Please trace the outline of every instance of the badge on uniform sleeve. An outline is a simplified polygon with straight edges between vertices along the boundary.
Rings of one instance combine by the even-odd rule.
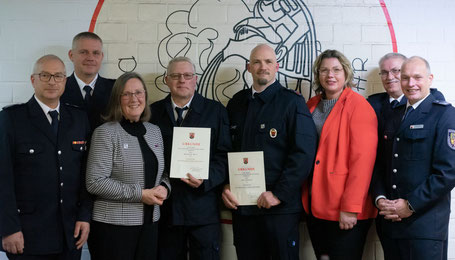
[[[448,129],[448,143],[449,147],[453,150],[455,150],[455,130],[453,129]]]
[[[275,128],[271,128],[269,133],[271,138],[276,138],[277,134],[277,130]]]

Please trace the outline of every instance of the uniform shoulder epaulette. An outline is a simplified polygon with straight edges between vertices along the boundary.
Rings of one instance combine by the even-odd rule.
[[[287,88],[283,88],[286,90],[295,94],[299,96],[301,96],[301,93],[296,90],[291,89]]]
[[[7,110],[17,108],[26,104],[27,103],[17,103],[19,104],[14,104],[8,105],[2,108],[3,110]]]
[[[444,106],[448,106],[452,104],[448,102],[443,100],[434,100],[433,103],[436,104]]]
[[[84,109],[84,107],[68,103],[64,103],[64,105],[70,107],[80,109]]]

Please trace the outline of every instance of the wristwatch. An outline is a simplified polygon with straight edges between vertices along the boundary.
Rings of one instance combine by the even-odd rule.
[[[409,201],[407,201],[407,203],[409,210],[413,212],[414,214],[415,212],[415,211],[411,205]]]

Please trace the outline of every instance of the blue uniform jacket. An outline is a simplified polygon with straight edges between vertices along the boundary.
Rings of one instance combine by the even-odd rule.
[[[282,86],[276,81],[257,96],[258,105],[253,105],[252,93],[251,89],[245,89],[234,95],[227,105],[233,148],[234,152],[253,151],[264,151],[266,189],[279,198],[282,203],[270,209],[260,209],[256,206],[238,206],[238,213],[244,215],[273,214],[284,214],[301,212],[303,208],[301,200],[301,188],[304,181],[311,173],[317,146],[317,132],[311,115],[302,96]]]
[[[74,249],[77,240],[73,236],[76,221],[90,221],[91,217],[92,203],[85,188],[85,175],[86,143],[89,132],[89,124],[85,114],[81,109],[60,104],[58,139],[53,132],[50,124],[36,100],[33,96],[27,103],[9,107],[0,112],[0,208],[0,236],[6,236],[22,230],[24,236],[25,254],[51,254],[61,252],[66,240],[68,249]]]
[[[85,105],[83,97],[79,86],[73,73],[67,80],[64,93],[61,97],[61,103],[66,103],[80,107],[85,109],[89,120],[92,132],[97,127],[101,125],[104,121],[101,117],[105,111],[108,104],[115,79],[109,79],[98,76],[95,85],[92,95],[91,106],[87,108]]]
[[[182,127],[204,127],[211,128],[211,141],[209,175],[209,179],[204,181],[202,185],[196,189],[191,187],[179,179],[171,179],[172,192],[161,208],[162,214],[160,222],[173,225],[201,225],[215,223],[219,223],[219,214],[218,203],[220,195],[220,185],[224,183],[227,176],[227,152],[231,150],[231,143],[229,133],[229,124],[226,110],[221,103],[205,98],[199,94],[195,93],[188,111],[182,123]],[[169,174],[171,156],[173,133],[173,128],[176,124],[170,94],[164,99],[156,102],[151,105],[151,112],[152,116],[150,122],[159,126],[163,137],[166,170]]]
[[[380,150],[374,173],[375,177],[375,183],[372,187],[373,198],[383,194],[389,199],[403,198],[408,200],[415,211],[413,215],[399,222],[383,221],[382,231],[392,238],[415,239],[430,239],[445,240],[447,236],[450,211],[450,192],[455,183],[455,110],[449,103],[437,100],[431,93],[405,120],[401,122],[404,112],[405,106],[399,108],[380,124]]]

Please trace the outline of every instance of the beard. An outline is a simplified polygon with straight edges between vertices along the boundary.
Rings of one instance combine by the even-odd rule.
[[[258,85],[264,86],[264,85],[268,84],[268,80],[265,78],[259,78],[257,81]]]

